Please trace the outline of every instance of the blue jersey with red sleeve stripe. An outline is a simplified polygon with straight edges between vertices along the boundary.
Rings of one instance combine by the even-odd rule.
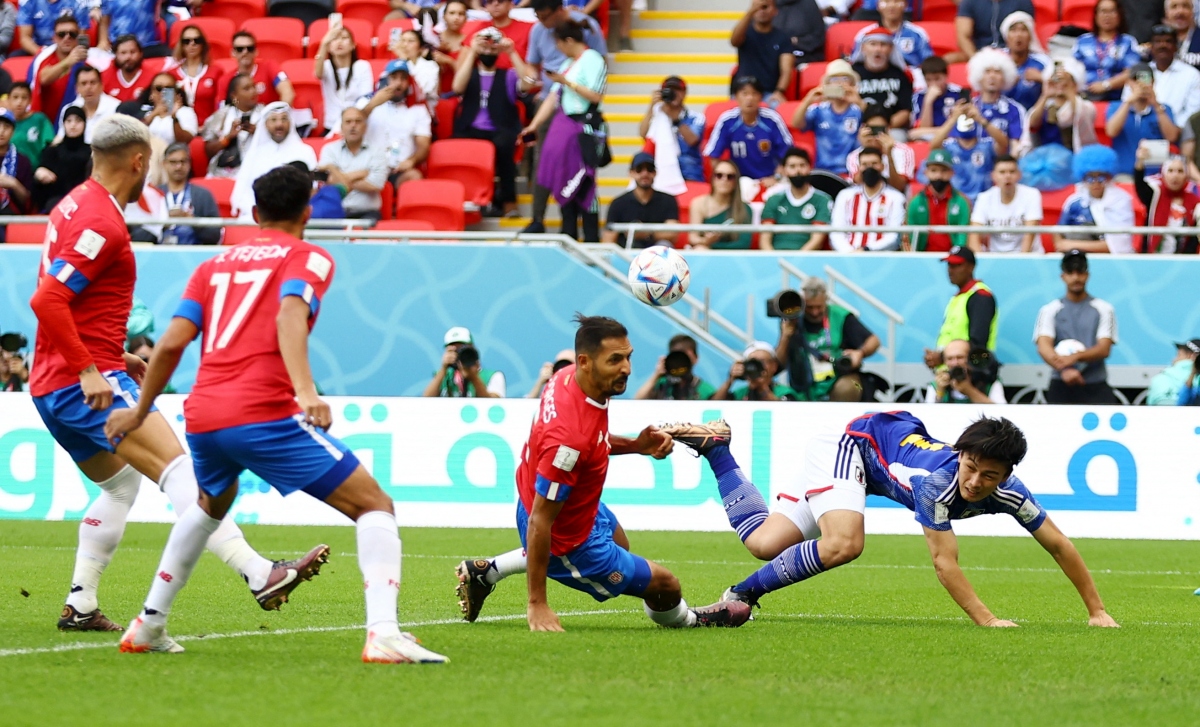
[[[527,513],[531,513],[536,493],[549,500],[565,502],[551,529],[551,554],[566,555],[586,541],[593,529],[607,472],[610,450],[607,403],[601,404],[588,397],[580,387],[575,375],[575,365],[570,365],[557,372],[546,385],[516,476],[519,497]]]
[[[888,498],[915,512],[915,519],[924,527],[942,531],[951,529],[951,521],[983,514],[1010,514],[1029,532],[1037,530],[1045,520],[1047,514],[1019,479],[1011,475],[993,494],[977,502],[969,502],[962,497],[958,485],[958,455],[950,445],[932,438],[918,418],[906,412],[885,412],[865,415],[854,420],[847,426],[846,433],[856,441],[864,463],[867,493]]]
[[[39,267],[39,287],[49,276],[65,286],[73,295],[68,306],[80,340],[100,372],[125,371],[123,355],[128,316],[133,304],[133,293],[136,280],[136,264],[122,207],[105,188],[93,179],[89,179],[69,193],[51,212]],[[34,364],[30,377],[30,392],[36,398],[79,383],[80,370],[72,370],[63,353],[54,346],[44,330],[54,322],[41,320],[35,340]]]
[[[333,280],[334,262],[327,251],[278,230],[262,230],[255,238],[229,248],[199,266],[190,279],[175,316],[189,320],[199,328],[202,343],[200,365],[195,384],[185,403],[186,431],[198,434],[248,424],[275,421],[301,412],[280,351],[276,323],[283,298],[296,295],[310,305],[309,330],[315,324],[321,299]]]

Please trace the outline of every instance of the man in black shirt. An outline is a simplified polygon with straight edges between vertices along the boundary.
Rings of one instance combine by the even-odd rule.
[[[731,37],[731,44],[738,49],[738,76],[752,76],[759,79],[762,91],[767,95],[766,101],[774,108],[786,100],[786,94],[791,83],[795,62],[790,36],[784,31],[773,27],[773,22],[777,14],[775,0],[752,0],[751,6],[734,27]]]
[[[630,174],[636,184],[634,189],[614,199],[608,208],[607,224],[620,223],[677,223],[679,219],[678,203],[673,196],[653,189],[655,177],[655,165],[653,155],[647,152],[640,152],[634,156],[630,169]],[[636,232],[632,248],[646,248],[656,244],[670,244],[678,233],[664,232]],[[607,229],[602,234],[602,242],[615,242],[625,247],[626,234]]]
[[[909,129],[913,94],[912,80],[905,71],[891,63],[890,59],[893,49],[893,38],[890,32],[880,26],[875,26],[862,40],[862,60],[852,66],[860,77],[858,91],[866,106],[881,106],[890,116],[892,129]]]
[[[773,22],[774,27],[784,32],[789,38],[795,55],[799,62],[804,63],[825,61],[825,25],[822,10],[815,0],[776,0],[778,13]]]

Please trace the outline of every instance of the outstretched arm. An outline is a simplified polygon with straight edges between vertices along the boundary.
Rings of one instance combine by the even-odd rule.
[[[1039,528],[1032,533],[1034,537],[1045,550],[1052,555],[1066,576],[1070,579],[1082,598],[1089,614],[1089,625],[1107,627],[1120,627],[1113,618],[1107,614],[1086,564],[1070,540],[1047,517]]]
[[[937,575],[939,580],[955,601],[977,625],[993,627],[1016,627],[1014,622],[997,618],[979,598],[958,564],[958,549],[956,537],[952,530],[936,531],[924,526],[924,532]]]
[[[612,435],[610,435],[611,455],[630,454],[641,454],[653,457],[657,459],[662,459],[669,455],[672,450],[674,442],[670,436],[653,426],[648,426],[634,439]]]
[[[548,605],[546,594],[546,582],[548,565],[550,554],[552,524],[565,504],[565,500],[553,501],[539,494],[535,494],[533,506],[529,519],[526,538],[527,581],[528,593],[527,618],[531,631],[564,631],[557,616]]]

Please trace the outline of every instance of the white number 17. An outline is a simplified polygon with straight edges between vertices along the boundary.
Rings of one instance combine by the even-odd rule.
[[[234,274],[226,273],[214,273],[210,280],[210,285],[216,288],[212,304],[212,309],[205,349],[206,353],[226,347],[239,327],[244,321],[263,288],[272,271],[268,269],[238,271]],[[249,289],[244,293],[239,304],[224,330],[217,331],[230,287],[231,277],[233,285],[249,285]]]

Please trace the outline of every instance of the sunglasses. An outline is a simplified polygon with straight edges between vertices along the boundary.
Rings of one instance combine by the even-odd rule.
[[[80,35],[80,31],[55,31],[55,37],[59,39],[63,39],[67,38],[76,39]]]
[[[714,172],[712,176],[714,180],[723,179],[732,180],[737,179],[737,174],[725,172]]]
[[[182,45],[204,45],[206,42],[204,38],[198,37],[183,37],[180,41]]]
[[[177,90],[177,86],[164,86],[156,85],[152,87],[152,91],[161,93],[163,91],[167,89]]]
[[[256,45],[247,45],[245,46],[233,46],[232,50],[235,53],[252,53],[256,51]]]
[[[1096,183],[1108,181],[1109,177],[1108,175],[1101,173],[1089,173],[1084,176],[1083,180],[1088,183]]]

